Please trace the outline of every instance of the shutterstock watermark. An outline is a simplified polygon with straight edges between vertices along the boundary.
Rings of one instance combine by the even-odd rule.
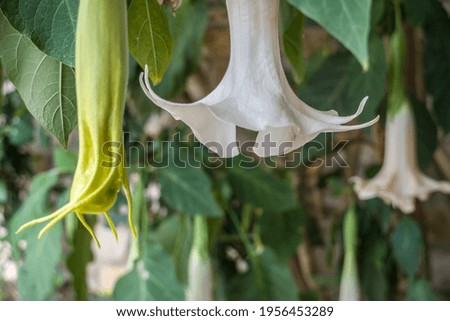
[[[292,148],[293,142],[284,142],[279,145],[270,138],[270,133],[265,136],[260,146],[254,141],[235,142],[226,147],[216,142],[209,142],[204,145],[197,141],[192,142],[183,138],[177,133],[172,141],[150,141],[144,142],[131,140],[131,134],[125,131],[123,147],[121,142],[113,141],[104,143],[102,147],[102,161],[101,166],[109,168],[119,166],[124,162],[122,148],[128,157],[125,167],[133,167],[142,168],[150,166],[160,168],[175,166],[183,168],[188,167],[205,167],[209,168],[230,167],[243,167],[247,168],[256,167],[262,164],[272,168],[295,168],[302,165],[311,168],[324,167],[349,167],[343,156],[343,151],[349,140],[335,140],[332,134],[326,134],[322,140],[314,140],[284,156],[273,156],[262,158],[253,153],[253,149],[261,147],[265,154],[283,154],[283,152]],[[240,156],[233,158],[220,158],[220,154],[232,155],[238,152]]]

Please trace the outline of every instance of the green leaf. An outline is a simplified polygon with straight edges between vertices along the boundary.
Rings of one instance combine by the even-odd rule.
[[[201,56],[201,51],[208,20],[208,7],[206,2],[202,0],[183,0],[182,6],[177,9],[176,17],[170,16],[170,22],[174,43],[173,54],[172,59],[161,83],[155,88],[155,92],[162,97],[169,98],[181,92],[189,75],[193,73],[196,69]]]
[[[415,119],[416,132],[417,148],[417,154],[419,166],[424,172],[432,162],[434,158],[434,154],[438,144],[438,134],[436,125],[430,113],[424,104],[420,102],[415,99],[411,99],[412,104],[411,105],[414,113]]]
[[[171,163],[168,167],[159,170],[157,180],[161,187],[161,196],[164,202],[170,207],[186,214],[193,215],[218,216],[222,216],[222,210],[214,198],[212,191],[212,184],[209,178],[200,167],[193,167],[189,164],[184,168],[175,164]]]
[[[373,232],[364,239],[360,253],[361,259],[360,269],[361,273],[361,281],[362,289],[366,297],[370,300],[387,300],[388,289],[387,270],[387,263],[388,244],[383,236]]]
[[[425,45],[424,61],[426,84],[427,90],[433,97],[433,109],[437,120],[447,134],[450,130],[450,109],[448,105],[450,98],[450,37],[448,36],[450,32],[450,19],[447,13],[444,9],[439,1],[429,1],[433,12],[428,16],[424,27],[426,40]]]
[[[295,193],[289,183],[259,168],[242,168],[237,166],[230,169],[228,172],[230,176],[230,181],[236,194],[243,202],[248,203],[267,212],[272,214],[281,213],[297,208],[298,202]]]
[[[0,179],[0,204],[5,204],[8,200],[8,189],[6,184],[4,180]]]
[[[57,171],[51,171],[35,176],[32,181],[30,191],[28,196],[20,207],[14,214],[10,222],[9,230],[13,232],[9,234],[10,240],[13,247],[13,253],[17,260],[21,252],[18,247],[19,240],[24,240],[27,245],[24,254],[24,260],[19,270],[18,287],[19,294],[23,300],[41,300],[50,299],[55,292],[54,280],[57,275],[57,267],[62,257],[62,246],[61,242],[62,234],[62,227],[60,223],[38,240],[37,235],[41,227],[37,226],[32,227],[16,235],[14,233],[21,225],[31,220],[48,214],[48,203],[49,191],[57,182],[58,175]]]
[[[25,259],[19,270],[18,281],[17,287],[22,300],[40,300],[51,299],[55,292],[55,280],[58,274],[57,268],[62,258],[62,227],[60,223],[52,229],[38,240],[34,240],[27,243]]]
[[[431,301],[438,300],[438,298],[436,294],[432,289],[430,284],[427,280],[421,279],[417,279],[419,280],[410,280],[409,285],[408,283],[408,288],[406,300],[411,301]]]
[[[9,234],[10,241],[13,246],[13,250],[16,255],[18,255],[19,251],[17,244],[19,240],[24,240],[28,243],[37,243],[37,234],[42,227],[36,226],[31,227],[23,231],[17,235],[14,232],[22,225],[31,220],[44,216],[48,213],[48,195],[50,190],[56,185],[58,178],[58,171],[51,171],[36,175],[32,180],[30,189],[27,197],[12,217],[9,224],[9,230],[13,232]]]
[[[229,289],[229,300],[238,300],[251,301],[255,300],[274,301],[290,301],[297,300],[297,288],[287,263],[280,262],[278,258],[270,248],[265,247],[263,253],[257,257],[257,266],[252,266],[250,270],[244,274],[237,274],[230,282]]]
[[[427,16],[430,11],[430,0],[416,0],[412,1],[403,1],[403,4],[408,21],[417,27],[421,27],[425,21]]]
[[[307,16],[317,22],[354,54],[365,70],[369,69],[369,58],[368,41],[370,26],[371,0],[335,0],[331,1],[325,0],[289,0],[287,1],[300,10]]]
[[[296,83],[302,83],[303,81],[305,69],[304,61],[303,42],[304,20],[304,16],[300,11],[296,10],[286,2],[282,0],[281,4],[282,12],[282,37],[285,55],[288,59],[294,71],[295,79]]]
[[[358,118],[359,121],[364,122],[372,119],[376,116],[378,107],[384,95],[385,89],[385,79],[387,72],[387,66],[383,44],[379,36],[372,34],[369,45],[371,54],[370,59],[371,68],[366,72],[364,72],[358,62],[351,56],[347,53],[340,52],[327,58],[320,68],[307,78],[305,82],[300,88],[300,97],[308,103],[318,109],[325,110],[334,109],[340,114],[345,115],[349,115],[354,113],[361,101],[365,96],[369,97],[364,111]]]
[[[128,23],[129,45],[131,52],[141,67],[148,65],[150,78],[155,85],[160,82],[171,60],[173,46],[167,16],[162,6],[158,4],[157,0],[133,0],[128,11]]]
[[[423,238],[421,230],[417,223],[412,219],[408,217],[403,217],[398,223],[390,238],[394,256],[401,269],[410,277],[413,277],[418,271],[421,259],[421,251],[423,243]]]
[[[292,257],[302,240],[303,239],[305,219],[305,214],[303,208],[299,207],[297,209],[282,213],[275,214],[269,213],[263,213],[261,220],[261,237],[264,245],[266,245],[272,248],[280,259],[286,260]],[[283,234],[283,238],[279,236]]]
[[[184,215],[172,215],[167,218],[151,233],[153,238],[161,244],[166,252],[170,253],[175,263],[177,276],[180,281],[184,284],[187,284],[188,278],[187,271],[189,258],[193,236],[193,227],[190,219]]]
[[[67,266],[73,277],[72,280],[72,285],[75,292],[75,299],[84,301],[88,300],[89,291],[87,283],[87,264],[93,260],[93,255],[91,249],[91,245],[92,237],[85,227],[78,223],[74,233],[72,243],[72,251],[67,258]],[[87,223],[92,226],[95,218],[91,216],[86,216]]]
[[[183,288],[177,280],[175,271],[175,267],[172,259],[162,248],[157,242],[148,241],[146,248],[146,252],[142,259],[136,261],[134,265],[133,270],[118,280],[113,295],[114,300],[139,301],[180,301],[184,299],[184,292]]]
[[[5,17],[0,12],[0,56],[9,79],[14,83],[31,114],[40,122],[42,126],[54,135],[63,146],[67,145],[68,137],[76,125],[76,107],[75,76],[72,69],[42,52],[27,38],[10,26]]]
[[[78,10],[79,0],[17,0],[13,1],[7,0],[0,0],[0,7],[6,17],[14,28],[31,40],[40,50],[66,64],[73,67],[75,58],[75,35]]]
[[[53,156],[55,165],[61,173],[74,173],[76,169],[78,156],[75,152],[69,150],[65,150],[61,148],[56,148],[53,152]]]

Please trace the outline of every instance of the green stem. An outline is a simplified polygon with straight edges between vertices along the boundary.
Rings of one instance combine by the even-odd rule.
[[[391,37],[390,45],[391,53],[390,60],[388,105],[388,116],[393,117],[397,112],[401,110],[407,98],[405,86],[405,76],[406,44],[406,37],[403,28],[403,22],[401,12],[401,6],[399,0],[394,0],[395,16],[395,30]]]
[[[192,245],[193,249],[198,252],[202,260],[206,260],[209,256],[209,241],[208,222],[207,218],[200,215],[194,216],[194,230],[193,241]]]

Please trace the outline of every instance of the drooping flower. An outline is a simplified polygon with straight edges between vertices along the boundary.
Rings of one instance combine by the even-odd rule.
[[[147,67],[141,77],[141,85],[148,97],[157,105],[171,113],[175,118],[184,122],[191,128],[197,139],[222,157],[233,157],[239,153],[236,142],[236,126],[258,132],[254,149],[256,154],[263,157],[287,153],[298,148],[314,138],[322,132],[339,132],[363,128],[371,125],[377,121],[378,117],[370,122],[358,125],[342,125],[353,120],[362,112],[367,98],[363,99],[356,113],[351,116],[339,117],[335,111],[322,112],[312,108],[299,99],[290,87],[283,70],[280,53],[278,24],[279,16],[279,0],[226,0],[231,38],[231,55],[228,68],[221,82],[216,89],[203,99],[189,104],[172,103],[157,96],[150,86]]]
[[[398,208],[405,213],[412,213],[415,209],[415,198],[423,201],[427,199],[430,193],[438,191],[450,194],[450,182],[442,182],[436,181],[423,174],[418,167],[416,148],[415,124],[411,109],[411,105],[406,93],[405,84],[406,38],[403,28],[400,0],[394,0],[396,28],[390,39],[390,72],[387,116],[385,134],[384,159],[382,167],[375,177],[369,180],[365,180],[359,177],[350,178],[354,183],[354,189],[359,199],[366,200],[379,197],[386,203]]]
[[[417,163],[416,147],[415,124],[408,100],[405,100],[399,110],[393,115],[388,115],[386,127],[384,159],[382,167],[375,177],[369,180],[365,180],[359,177],[353,177],[354,189],[360,200],[366,200],[377,197],[383,199],[385,203],[390,204],[398,208],[405,213],[412,213],[415,209],[415,197],[422,201],[427,199],[430,193],[438,191],[446,193],[450,193],[450,183],[437,181],[421,173]]]
[[[85,214],[104,215],[117,238],[117,233],[113,222],[108,214],[108,210],[115,204],[119,190],[123,187],[128,203],[129,224],[132,231],[136,235],[132,220],[131,194],[125,167],[125,163],[122,128],[122,123],[127,85],[128,73],[127,9],[125,0],[80,0],[76,40],[76,88],[78,107],[78,121],[80,146],[79,157],[68,203],[50,215],[31,221],[23,225],[17,232],[39,223],[48,222],[38,235],[41,236],[71,212],[75,212],[78,218],[99,245],[98,241],[93,231],[84,218]]]

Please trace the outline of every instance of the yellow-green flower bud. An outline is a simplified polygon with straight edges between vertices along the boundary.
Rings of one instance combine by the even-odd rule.
[[[81,0],[80,3],[76,36],[76,78],[78,109],[78,119],[80,146],[78,162],[70,194],[70,202],[50,215],[29,222],[21,227],[18,232],[33,225],[44,222],[50,221],[40,232],[39,237],[71,212],[75,212],[80,221],[88,230],[99,245],[99,243],[92,229],[84,219],[84,214],[104,214],[117,238],[116,228],[107,212],[114,204],[122,186],[128,202],[129,224],[135,236],[136,234],[132,221],[131,194],[126,171],[123,142],[122,123],[128,75],[127,9],[125,0]]]

